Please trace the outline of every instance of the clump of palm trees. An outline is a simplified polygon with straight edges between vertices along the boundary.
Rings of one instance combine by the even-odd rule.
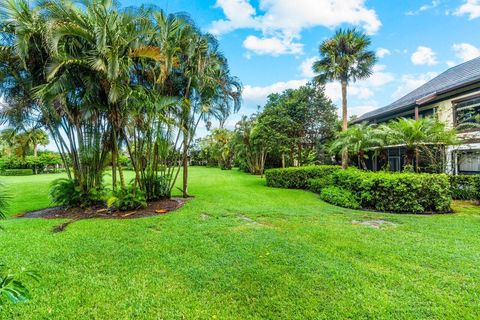
[[[241,86],[237,78],[231,75],[227,61],[220,51],[217,42],[211,35],[200,32],[189,18],[183,15],[167,15],[163,11],[151,8],[121,9],[114,2],[106,0],[85,0],[81,4],[68,0],[47,0],[36,6],[30,6],[28,0],[4,0],[0,8],[0,89],[7,102],[1,113],[2,119],[12,127],[31,125],[45,128],[60,152],[70,181],[82,195],[97,194],[103,187],[103,171],[110,164],[113,190],[127,190],[127,184],[119,160],[122,151],[129,155],[135,174],[130,191],[142,193],[148,201],[169,196],[183,166],[183,195],[188,197],[188,153],[199,122],[218,119],[221,123],[240,107]]]
[[[406,149],[404,163],[409,167],[420,171],[420,153],[430,155],[433,148],[443,148],[448,145],[452,145],[457,143],[456,129],[447,128],[446,124],[433,117],[426,117],[417,120],[413,119],[400,118],[380,125],[374,124],[369,124],[365,122],[353,125],[346,130],[338,133],[336,138],[331,145],[331,151],[337,154],[345,154],[357,157],[357,166],[363,169],[367,169],[365,161],[370,150],[370,154],[377,154],[383,149],[393,146],[400,146]],[[435,160],[433,156],[431,161]]]

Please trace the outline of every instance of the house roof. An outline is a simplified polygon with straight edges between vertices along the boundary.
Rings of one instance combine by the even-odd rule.
[[[431,80],[392,103],[386,106],[364,114],[355,120],[357,122],[371,120],[380,117],[386,116],[394,112],[406,109],[409,107],[416,105],[421,105],[434,99],[439,95],[464,86],[480,81],[480,57],[477,57],[447,70]]]

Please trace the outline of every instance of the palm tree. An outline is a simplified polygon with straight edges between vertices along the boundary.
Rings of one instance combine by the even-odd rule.
[[[350,155],[357,155],[357,163],[359,168],[367,169],[364,159],[367,157],[366,152],[369,148],[376,147],[382,147],[385,143],[382,132],[375,126],[365,122],[357,124],[349,128],[345,131],[342,131],[338,133],[336,138],[330,148],[332,152],[342,154],[346,153]]]
[[[450,145],[457,143],[456,129],[448,129],[444,123],[433,117],[427,117],[416,120],[412,119],[401,118],[381,126],[379,128],[387,138],[387,143],[391,145],[404,145],[407,151],[405,157],[405,163],[414,166],[414,160],[416,160],[416,170],[419,171],[419,149],[425,149],[433,145],[437,145],[441,146]]]
[[[320,59],[314,63],[313,68],[314,72],[318,74],[315,79],[319,83],[323,83],[327,81],[340,81],[342,93],[342,130],[346,131],[348,126],[347,99],[347,85],[351,82],[367,78],[372,74],[372,69],[376,61],[376,57],[374,52],[367,49],[371,43],[370,38],[365,34],[354,29],[339,29],[332,38],[322,42],[319,48],[320,55]],[[342,154],[342,167],[345,169],[348,165],[348,155],[345,150]]]
[[[18,135],[20,140],[22,144],[23,149],[28,149],[33,148],[33,154],[34,158],[37,158],[38,150],[39,145],[45,146],[49,144],[49,138],[47,133],[43,130],[39,128],[31,128],[22,133]]]

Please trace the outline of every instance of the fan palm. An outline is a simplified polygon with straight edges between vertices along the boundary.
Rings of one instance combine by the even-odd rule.
[[[322,83],[329,81],[340,81],[342,93],[342,131],[347,130],[348,122],[347,97],[347,87],[349,83],[359,80],[367,78],[372,74],[372,69],[376,61],[376,57],[374,52],[367,49],[371,43],[370,38],[365,34],[360,32],[355,29],[339,29],[333,37],[322,42],[319,48],[320,55],[320,59],[313,64],[313,69],[316,74],[316,81]],[[342,167],[345,169],[348,165],[348,155],[346,151],[342,153]]]

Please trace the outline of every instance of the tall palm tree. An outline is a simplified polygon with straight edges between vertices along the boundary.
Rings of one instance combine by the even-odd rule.
[[[352,29],[338,29],[333,37],[322,42],[319,48],[320,59],[313,64],[313,71],[318,74],[315,79],[318,83],[323,83],[327,81],[340,81],[342,93],[342,130],[346,132],[348,124],[347,95],[347,88],[349,83],[359,80],[367,78],[372,74],[373,67],[376,61],[376,57],[374,52],[367,49],[371,43],[370,37],[354,28]],[[345,150],[342,154],[342,167],[345,169],[348,165],[348,154]]]
[[[375,147],[380,147],[385,144],[383,132],[373,125],[364,122],[350,127],[346,131],[342,131],[338,133],[336,138],[330,148],[333,152],[342,154],[346,153],[350,155],[356,155],[358,167],[363,169],[367,169],[364,159],[367,157],[366,151],[370,148]]]

